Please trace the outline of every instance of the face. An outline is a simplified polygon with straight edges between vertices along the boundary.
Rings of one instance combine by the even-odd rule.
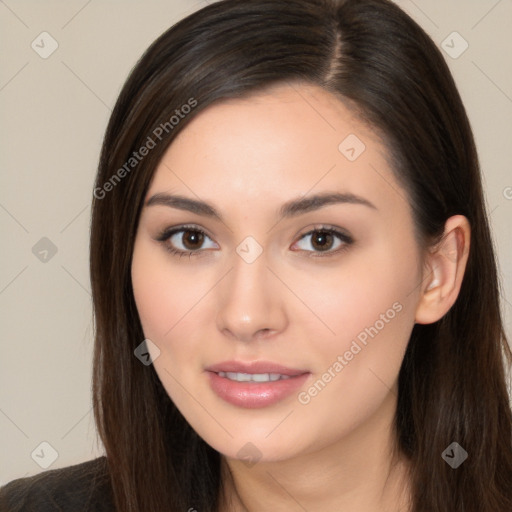
[[[386,161],[387,154],[377,135],[334,96],[315,85],[278,86],[244,99],[229,100],[206,108],[182,131],[168,149],[155,172],[139,222],[132,262],[132,278],[135,300],[156,371],[166,391],[188,422],[207,443],[227,457],[283,460],[331,447],[376,421],[395,398],[398,373],[414,322],[421,279],[421,253],[416,241],[410,205]]]

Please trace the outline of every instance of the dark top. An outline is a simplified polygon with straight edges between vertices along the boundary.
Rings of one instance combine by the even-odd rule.
[[[0,488],[0,512],[115,512],[106,462],[106,458],[102,456],[93,460],[59,469],[48,470],[34,476],[17,479]]]

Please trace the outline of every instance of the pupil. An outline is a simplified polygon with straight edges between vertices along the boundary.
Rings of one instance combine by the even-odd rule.
[[[184,237],[183,238],[184,244],[187,248],[192,249],[196,249],[198,245],[200,246],[202,242],[204,237],[202,233],[195,231],[188,231],[184,232],[186,233]]]
[[[332,243],[332,234],[325,232],[319,231],[317,235],[313,237],[313,245],[316,249],[317,248],[325,250],[325,249],[329,249]]]

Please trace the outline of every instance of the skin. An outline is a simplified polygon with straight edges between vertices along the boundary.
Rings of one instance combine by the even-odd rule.
[[[142,210],[133,253],[132,278],[134,294],[144,333],[161,351],[152,364],[171,399],[201,437],[222,454],[225,489],[221,510],[237,511],[348,510],[359,512],[409,510],[407,461],[394,452],[393,420],[396,408],[397,377],[413,324],[434,322],[448,312],[459,291],[469,248],[469,225],[463,216],[448,218],[443,242],[427,251],[418,245],[406,192],[398,184],[387,161],[387,152],[375,132],[334,96],[320,88],[303,83],[276,86],[243,99],[231,99],[207,108],[191,121],[170,146],[156,170],[145,200],[158,193],[178,194],[212,204],[224,221],[162,205],[145,206]],[[266,360],[312,372],[301,391],[307,391],[350,346],[361,332],[373,325],[397,302],[402,308],[307,404],[300,403],[296,393],[271,406],[249,410],[226,403],[211,390],[204,367],[226,360]],[[372,203],[375,208],[360,204],[333,204],[279,221],[279,208],[289,200],[324,192],[352,193]],[[349,233],[354,242],[348,245],[334,237],[331,243],[315,245],[312,236],[300,237],[320,226],[334,227]],[[182,232],[165,242],[156,240],[163,230],[189,223],[207,232],[202,245]],[[349,161],[337,147],[350,134],[355,134],[367,147],[355,161]],[[248,235],[255,239],[263,251],[253,263],[247,263],[235,250]],[[247,464],[238,452],[249,442],[257,448],[254,464]],[[193,256],[177,257],[166,249],[173,244],[176,249],[203,251]]]

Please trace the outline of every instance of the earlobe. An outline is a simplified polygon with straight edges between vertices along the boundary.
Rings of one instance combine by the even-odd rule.
[[[439,243],[432,247],[426,257],[426,263],[421,293],[417,307],[415,321],[420,324],[429,324],[437,321],[445,315],[456,301],[460,290],[469,254],[470,240],[470,227],[468,219],[461,215],[451,216],[446,222],[443,235]]]

